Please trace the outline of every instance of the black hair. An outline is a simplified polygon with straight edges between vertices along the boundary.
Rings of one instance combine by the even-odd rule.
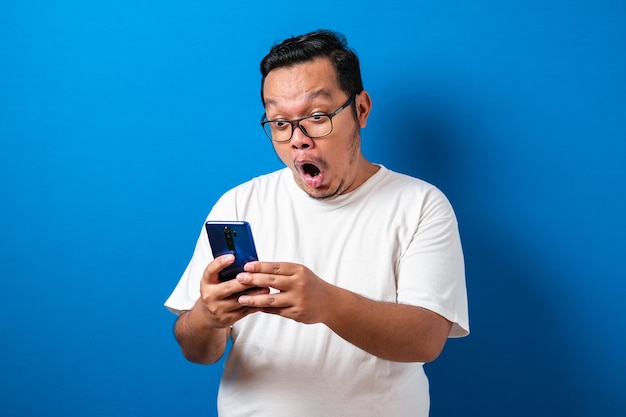
[[[319,57],[326,57],[331,61],[336,71],[339,87],[349,96],[360,93],[363,89],[359,61],[355,52],[348,47],[346,37],[340,33],[327,30],[320,30],[288,39],[273,46],[261,62],[260,67],[262,76],[261,85],[261,99],[264,100],[263,87],[265,79],[269,72],[277,68],[286,67],[305,62],[311,61]]]

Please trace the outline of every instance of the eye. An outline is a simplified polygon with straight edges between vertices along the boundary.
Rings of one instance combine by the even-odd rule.
[[[309,116],[309,120],[313,122],[322,122],[326,120],[327,120],[327,115],[324,113],[319,112],[317,113],[312,114],[314,115]]]
[[[271,123],[273,128],[277,130],[281,130],[288,129],[286,128],[290,125],[289,122],[282,120],[276,120],[278,121],[274,121]]]

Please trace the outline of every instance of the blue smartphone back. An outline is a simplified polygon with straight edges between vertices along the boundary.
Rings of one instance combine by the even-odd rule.
[[[234,278],[239,273],[243,271],[243,266],[248,262],[258,260],[255,246],[250,226],[248,222],[242,221],[207,221],[205,226],[214,258],[226,254],[235,254],[235,259],[234,263],[220,272],[219,277],[220,281],[226,281]]]

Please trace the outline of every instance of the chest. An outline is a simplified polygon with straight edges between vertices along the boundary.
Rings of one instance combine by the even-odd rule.
[[[305,207],[289,204],[284,204],[271,208],[266,206],[252,209],[246,215],[252,226],[260,260],[292,262],[304,265],[328,282],[377,300],[396,301],[396,279],[398,266],[405,247],[409,244],[412,233],[408,224],[397,219],[397,214],[391,206],[383,205],[376,207],[365,205],[353,204],[325,210],[316,210],[315,206]]]

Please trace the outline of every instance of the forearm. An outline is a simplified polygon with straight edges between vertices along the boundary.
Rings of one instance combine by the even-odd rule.
[[[451,326],[449,321],[435,313],[419,307],[407,305],[374,301],[340,288],[334,287],[329,298],[328,309],[323,322],[341,337],[360,348],[378,357],[389,360],[403,362],[429,362],[434,360],[440,353],[447,339]]]
[[[184,356],[191,362],[202,364],[211,364],[217,362],[224,354],[230,331],[230,327],[210,327],[207,322],[202,316],[202,305],[199,301],[190,311],[184,312],[180,315],[174,326],[174,333]]]

